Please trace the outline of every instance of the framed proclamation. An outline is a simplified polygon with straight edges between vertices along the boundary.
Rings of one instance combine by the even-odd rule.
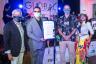
[[[43,29],[44,39],[54,39],[55,37],[55,33],[54,29],[55,29],[54,25],[54,21],[43,21]]]

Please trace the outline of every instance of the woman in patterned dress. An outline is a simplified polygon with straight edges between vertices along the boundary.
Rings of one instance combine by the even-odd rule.
[[[90,22],[88,22],[88,18],[86,14],[80,14],[79,18],[80,20],[79,24],[78,25],[77,36],[76,43],[76,47],[75,45],[76,49],[76,64],[86,64],[86,57],[88,53],[87,54],[88,50],[88,49],[90,42],[91,39],[93,34],[94,34],[94,31],[93,30]]]

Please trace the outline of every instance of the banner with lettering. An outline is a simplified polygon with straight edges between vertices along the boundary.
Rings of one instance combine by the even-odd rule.
[[[33,10],[33,9],[35,6],[39,6],[41,8],[42,16],[45,17],[51,17],[55,15],[57,15],[58,9],[58,0],[24,0],[23,3],[25,9],[27,9],[27,12],[31,14],[32,14]]]

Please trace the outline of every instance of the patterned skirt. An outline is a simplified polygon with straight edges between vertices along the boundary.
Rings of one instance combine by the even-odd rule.
[[[76,41],[75,45],[76,57],[76,64],[86,64],[86,59],[87,51],[87,47],[89,43],[87,39],[86,38],[84,39],[79,39],[79,41]]]

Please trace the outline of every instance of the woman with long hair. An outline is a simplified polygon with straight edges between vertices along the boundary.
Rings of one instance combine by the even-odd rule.
[[[80,14],[79,19],[79,27],[77,31],[77,35],[76,44],[75,48],[76,46],[76,64],[86,64],[86,57],[88,53],[88,49],[92,36],[94,33],[94,31],[93,30],[90,22],[88,22],[88,18],[86,14]]]

